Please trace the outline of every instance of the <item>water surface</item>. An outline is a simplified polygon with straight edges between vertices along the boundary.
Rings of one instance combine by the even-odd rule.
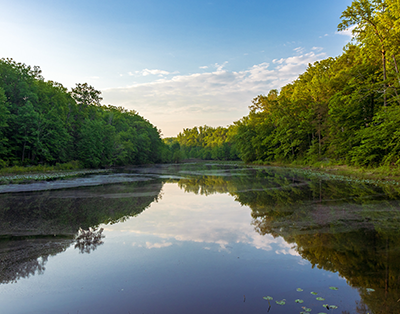
[[[334,180],[283,169],[253,168],[232,164],[192,164],[126,168],[110,175],[93,175],[68,183],[68,189],[59,182],[48,190],[38,190],[37,185],[12,186],[14,193],[0,193],[0,313],[299,313],[308,308],[314,313],[400,313],[400,242],[399,233],[400,211],[399,194],[394,188]],[[102,239],[95,241],[90,236],[79,242],[75,238],[90,228],[103,228]],[[274,303],[285,299],[285,306]],[[263,300],[267,296],[273,297],[274,301]],[[300,298],[304,303],[295,303]]]

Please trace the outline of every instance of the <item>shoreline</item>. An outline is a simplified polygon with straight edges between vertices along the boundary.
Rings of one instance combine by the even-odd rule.
[[[272,162],[266,162],[265,164],[253,163],[245,163],[242,161],[230,161],[208,160],[189,159],[177,164],[200,162],[208,163],[210,162],[227,163],[238,162],[248,166],[266,168],[266,167],[291,169],[316,175],[322,176],[329,175],[342,180],[351,179],[373,184],[387,184],[400,185],[400,169],[391,169],[380,167],[368,169],[345,165],[303,165],[286,163]],[[100,169],[47,169],[30,171],[29,167],[24,168],[19,167],[19,171],[13,172],[6,172],[6,169],[3,169],[4,174],[0,172],[0,185],[22,183],[20,184],[42,181],[47,181],[77,177],[88,174],[95,174],[108,172],[114,168]],[[7,169],[12,170],[12,168]]]
[[[338,179],[346,179],[346,178],[373,184],[383,184],[400,185],[400,169],[393,169],[391,173],[387,168],[380,167],[368,169],[345,165],[321,165],[317,166],[309,165],[303,165],[273,162],[269,163],[263,164],[248,163],[249,166],[272,167],[280,168],[295,169],[314,173],[314,174],[323,176],[328,175],[334,176]]]

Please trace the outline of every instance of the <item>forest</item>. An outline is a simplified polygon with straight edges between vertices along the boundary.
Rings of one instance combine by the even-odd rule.
[[[272,89],[265,95],[259,95],[252,100],[248,115],[226,127],[201,126],[185,129],[175,137],[161,139],[159,130],[136,112],[119,107],[102,105],[101,93],[86,83],[77,85],[70,92],[59,83],[44,80],[39,67],[31,67],[10,59],[0,59],[0,168],[15,165],[60,164],[77,161],[83,166],[90,168],[164,162],[177,162],[189,158],[224,160],[239,160],[262,164],[270,162],[288,162],[302,164],[325,162],[363,167],[398,167],[400,162],[400,77],[398,64],[400,55],[400,4],[398,0],[356,0],[342,13],[338,31],[352,30],[353,40],[343,48],[343,54],[309,64],[305,72],[294,81],[278,90]]]
[[[193,154],[194,148],[203,147],[202,153],[197,149],[197,156],[209,156],[203,150],[215,147],[229,147],[234,154],[210,154],[213,159],[225,159],[239,157],[246,162],[267,163],[271,161],[304,164],[313,164],[326,161],[341,164],[354,165],[359,167],[398,166],[400,162],[400,79],[398,62],[400,58],[400,3],[396,0],[355,0],[342,14],[338,32],[352,28],[353,36],[352,42],[345,46],[341,55],[309,64],[308,69],[294,81],[278,90],[271,90],[266,94],[255,97],[249,107],[249,114],[226,128],[219,128],[217,132],[225,135],[220,141],[204,140],[204,133],[208,131],[208,127],[186,129],[178,135],[175,141],[183,147],[183,153]]]
[[[10,59],[0,59],[0,167],[36,165],[41,164],[53,165],[78,162],[81,166],[91,168],[162,162],[164,153],[169,150],[161,139],[159,130],[154,126],[134,111],[129,111],[121,107],[116,107],[111,105],[105,106],[101,104],[101,92],[86,83],[77,85],[70,92],[59,83],[44,80],[39,67],[31,67]]]

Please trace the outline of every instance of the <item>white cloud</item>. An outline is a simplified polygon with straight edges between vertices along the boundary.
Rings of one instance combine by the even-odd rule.
[[[142,76],[155,75],[161,76],[170,74],[170,72],[156,69],[153,70],[145,69],[140,72]]]
[[[321,47],[313,47],[312,50],[318,52],[322,51],[324,49]]]
[[[222,65],[220,65],[217,63],[216,62],[214,66],[217,70],[217,72],[223,71],[222,70],[228,62],[229,61],[225,61]]]
[[[103,96],[105,103],[109,103],[138,111],[143,116],[163,131],[164,136],[174,136],[184,128],[207,124],[211,126],[227,125],[248,114],[248,106],[253,98],[260,94],[267,94],[269,90],[281,87],[293,81],[307,68],[308,64],[325,58],[326,54],[315,48],[310,52],[301,54],[286,58],[274,59],[271,64],[264,62],[241,71],[229,71],[224,68],[228,62],[214,64],[214,70],[185,75],[174,75],[168,78],[162,77],[148,83],[134,84],[128,87],[114,88],[103,90]],[[156,75],[166,75],[167,71],[144,69],[141,73]]]
[[[354,37],[352,32],[355,28],[358,25],[354,25],[349,28],[345,30],[336,32],[336,34],[347,36],[351,38],[353,38]]]
[[[201,66],[198,68],[203,69],[208,69],[208,66]]]

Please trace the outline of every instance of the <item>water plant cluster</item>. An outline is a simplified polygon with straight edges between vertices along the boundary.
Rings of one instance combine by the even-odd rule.
[[[339,309],[337,305],[325,303],[325,298],[320,296],[316,296],[319,294],[316,292],[311,290],[310,294],[318,297],[314,298],[318,301],[321,301],[321,305],[324,309],[328,310],[332,310]],[[313,309],[311,307],[301,306],[300,314],[306,314],[310,313]],[[271,308],[271,303],[274,299],[274,298],[270,296],[266,296],[262,298],[267,301],[268,301],[269,306],[268,311],[269,312]],[[286,304],[288,300],[284,299],[281,299],[283,300],[275,300],[275,304],[282,306]],[[296,303],[301,304],[305,303],[303,299],[298,298],[293,301]],[[338,289],[339,288],[335,287],[332,286],[328,288],[333,291],[337,291]],[[367,288],[366,291],[370,292],[374,292],[375,290],[371,288]],[[303,292],[305,291],[301,288],[297,288],[296,291],[299,292]],[[325,312],[319,311],[318,314],[328,314]],[[318,309],[314,309],[317,310],[318,312]]]
[[[32,181],[43,181],[50,180],[61,179],[79,176],[87,174],[96,174],[109,171],[105,169],[86,169],[84,170],[79,170],[67,172],[63,171],[58,172],[40,173],[29,173],[24,174],[8,175],[0,176],[0,184],[22,183]]]

